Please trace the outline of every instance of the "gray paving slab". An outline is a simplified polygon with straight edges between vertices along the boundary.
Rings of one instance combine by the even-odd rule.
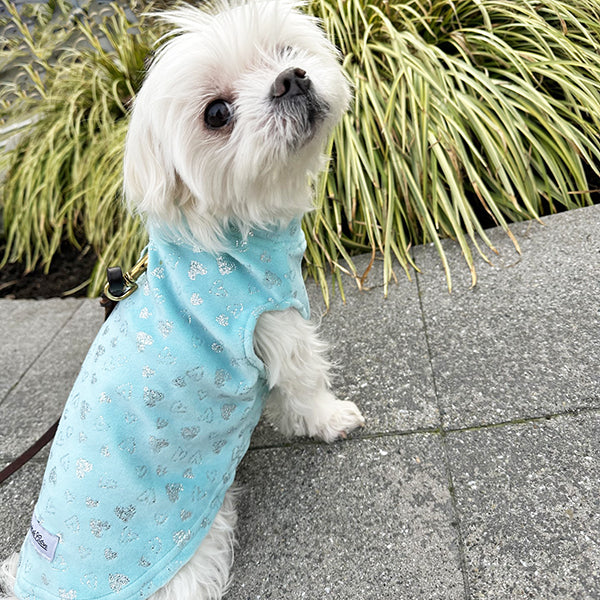
[[[355,401],[361,405],[367,419],[366,433],[418,430],[438,426],[439,419],[429,359],[416,282],[403,278],[395,285],[391,285],[386,299],[380,286],[361,292],[351,285],[346,285],[344,304],[338,294],[332,301],[329,312],[322,319],[323,334],[332,341],[332,356],[338,367],[334,386],[339,397]],[[379,282],[378,271],[381,266],[378,262],[371,279]]]
[[[371,289],[360,292],[350,277],[343,277],[345,302],[339,293],[333,294],[328,312],[319,288],[313,281],[307,284],[313,316],[321,324],[320,331],[322,338],[330,344],[329,358],[333,363],[333,388],[338,398],[356,402],[366,419],[366,427],[354,435],[369,435],[375,433],[432,429],[440,424],[416,282],[403,277],[390,287],[388,298],[384,297],[382,285],[382,262],[377,260],[366,283]],[[255,433],[253,443],[258,446],[280,444],[285,439],[262,422]],[[370,257],[357,257],[358,270],[364,269]]]
[[[448,452],[453,471],[454,491],[464,541],[466,566],[472,599],[501,600],[524,598],[563,600],[590,600],[600,598],[600,496],[597,491],[600,478],[600,413],[585,413],[521,424],[448,434],[447,438]]]
[[[34,459],[24,466],[7,481],[0,485],[0,563],[14,552],[19,551],[29,526],[32,513],[42,481],[46,461]],[[8,463],[0,459],[0,469],[4,468]]]
[[[371,292],[359,293],[347,278],[345,305],[337,295],[322,320],[323,336],[331,341],[336,368],[335,388],[339,398],[355,400],[367,418],[367,428],[348,441],[328,446],[304,440],[285,441],[262,422],[240,469],[240,535],[231,600],[314,598],[510,600],[518,598],[585,600],[600,597],[599,424],[600,206],[545,219],[546,226],[530,223],[511,226],[524,252],[515,255],[510,240],[500,231],[489,232],[500,253],[491,267],[478,260],[479,285],[471,290],[469,274],[455,245],[445,241],[454,279],[454,291],[450,295],[434,248],[417,248],[414,255],[423,272],[411,283],[401,273],[384,300],[379,261],[370,276]],[[0,301],[0,336],[4,343],[0,365],[0,463],[46,429],[48,412],[58,414],[102,316],[94,301]],[[0,487],[0,558],[20,546],[43,473],[44,454]],[[315,315],[322,311],[317,287],[309,285]]]
[[[450,242],[444,243],[454,282],[453,291],[449,295],[437,254],[432,247],[415,248],[416,261],[423,271],[417,278],[424,312],[436,386],[444,427],[453,428],[500,422],[555,413],[582,407],[600,407],[600,205],[543,219],[544,225],[533,221],[510,226],[521,247],[522,255],[517,254],[510,239],[499,228],[488,232],[499,253],[491,267],[477,258],[478,284],[472,289],[469,274],[457,245]]]
[[[69,319],[78,306],[78,301],[73,299],[53,299],[45,301],[25,300],[8,300],[0,299],[0,339],[2,343],[1,356],[0,391],[0,408],[7,394]]]
[[[307,444],[286,449],[251,450],[241,465],[238,480],[242,486],[239,504],[239,545],[234,564],[234,583],[227,598],[232,600],[285,599],[320,600],[324,598],[346,599],[443,600],[464,599],[464,592],[456,530],[452,526],[453,514],[440,438],[433,434],[415,434],[406,436],[346,441],[331,445]]]
[[[0,457],[15,457],[30,445],[59,417],[87,350],[103,320],[103,313],[97,300],[75,300],[69,303],[70,317],[57,332],[37,359],[21,377],[18,383],[4,399],[0,406]],[[20,342],[27,344],[27,339],[36,339],[30,330],[27,335],[22,334]],[[46,302],[38,305],[45,306]]]

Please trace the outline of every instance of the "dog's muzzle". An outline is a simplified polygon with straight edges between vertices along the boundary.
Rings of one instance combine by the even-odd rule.
[[[270,89],[271,99],[279,115],[289,123],[293,121],[296,125],[298,138],[295,142],[300,142],[311,137],[317,125],[323,121],[329,112],[329,105],[319,97],[310,78],[303,69],[295,67],[284,70],[277,76]]]

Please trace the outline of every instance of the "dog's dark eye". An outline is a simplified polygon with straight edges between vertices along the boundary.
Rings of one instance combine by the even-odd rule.
[[[212,129],[218,129],[224,127],[231,121],[232,115],[232,107],[227,101],[219,99],[210,103],[205,110],[204,119],[207,126]]]

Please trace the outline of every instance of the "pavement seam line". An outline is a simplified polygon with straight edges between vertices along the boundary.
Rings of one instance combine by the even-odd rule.
[[[548,421],[559,418],[574,417],[584,414],[600,414],[600,408],[586,407],[587,408],[571,409],[561,412],[516,419],[502,422],[451,428],[443,430],[439,427],[435,427],[407,430],[395,430],[353,435],[346,439],[342,439],[329,443],[310,438],[299,437],[288,441],[282,441],[271,444],[263,444],[250,447],[248,452],[317,446],[326,447],[332,447],[338,444],[356,443],[367,440],[372,440],[419,435],[443,435],[447,436],[453,434],[468,433],[518,425],[525,425],[538,422]],[[35,456],[30,462],[44,462],[48,459]],[[15,457],[0,454],[0,460],[9,461]]]
[[[30,363],[21,374],[18,379],[7,391],[0,401],[0,406],[2,406],[7,399],[23,380],[28,373],[40,358],[46,351],[64,329],[69,322],[81,308],[84,303],[80,302],[69,314],[44,346],[35,356]]]
[[[303,447],[318,446],[329,447],[335,444],[340,444],[397,437],[405,437],[415,435],[445,435],[475,432],[498,428],[529,424],[539,422],[549,421],[557,418],[576,417],[582,414],[600,414],[600,407],[586,407],[575,409],[569,409],[559,413],[552,413],[544,415],[539,415],[494,423],[487,423],[476,425],[443,429],[439,427],[428,427],[417,429],[383,431],[352,435],[346,439],[342,439],[329,443],[306,437],[299,437],[288,440],[251,446],[247,452],[276,449],[286,449],[294,447]]]
[[[448,525],[456,531],[460,571],[462,576],[464,596],[466,600],[471,598],[469,577],[467,567],[464,537],[462,529],[460,515],[458,509],[453,478],[452,466],[446,440],[446,433],[443,423],[443,412],[440,405],[440,401],[433,363],[433,357],[423,302],[423,293],[420,280],[419,272],[416,272],[415,277],[420,314],[431,373],[433,390],[438,410],[439,420],[439,428],[440,440],[446,469],[447,483],[447,487],[449,494],[452,508],[453,518]]]
[[[468,425],[460,427],[456,427],[448,428],[444,430],[446,434],[450,434],[466,432],[471,432],[518,425],[522,425],[539,422],[548,421],[560,418],[571,417],[576,417],[583,414],[600,414],[600,407],[582,407],[567,409],[561,412],[538,415],[527,417],[521,417],[505,421],[490,423],[485,423],[477,425]]]

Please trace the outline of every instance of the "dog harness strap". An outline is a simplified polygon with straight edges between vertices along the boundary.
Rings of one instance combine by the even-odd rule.
[[[298,220],[284,228],[252,231],[246,238],[233,228],[228,233],[227,250],[216,256],[163,240],[157,231],[150,234],[147,272],[140,277],[138,292],[121,301],[98,333],[70,395],[52,447],[30,531],[24,542],[15,590],[20,600],[124,600],[145,598],[167,583],[182,565],[190,559],[209,530],[257,424],[268,389],[264,365],[253,352],[253,333],[262,312],[295,308],[308,318],[308,303],[300,266],[306,243]]]

